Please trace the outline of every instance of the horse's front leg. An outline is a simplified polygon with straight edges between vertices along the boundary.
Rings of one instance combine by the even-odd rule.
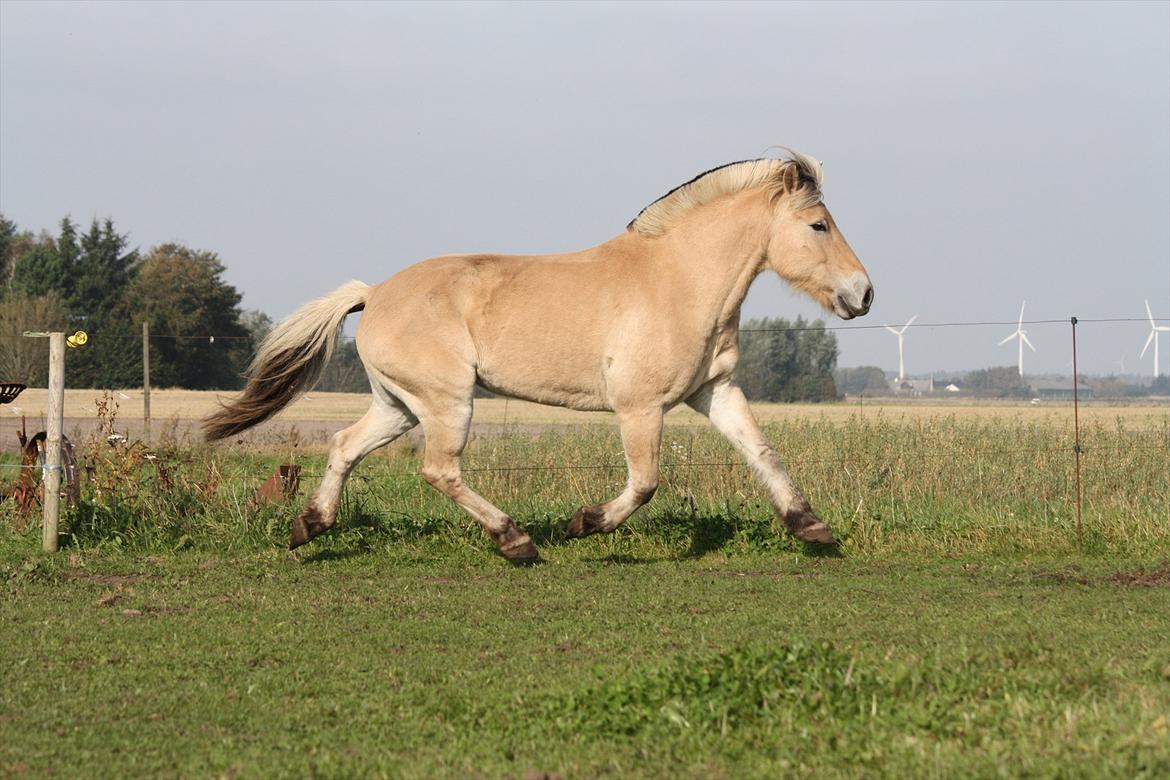
[[[820,544],[837,544],[828,526],[812,510],[807,500],[786,471],[780,458],[763,436],[741,389],[733,381],[725,380],[706,386],[687,402],[689,406],[708,417],[715,428],[723,434],[744,457],[767,488],[774,507],[789,530],[800,540]]]
[[[620,495],[607,503],[580,508],[570,521],[566,533],[567,538],[578,538],[600,532],[610,533],[623,523],[631,514],[651,499],[658,486],[663,413],[660,407],[634,412],[619,412],[618,417],[629,473],[627,485]]]

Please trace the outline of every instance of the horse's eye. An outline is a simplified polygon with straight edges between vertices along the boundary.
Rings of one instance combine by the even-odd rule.
[[[827,226],[826,222],[822,221],[817,222],[810,225],[810,226],[814,231],[819,232],[827,232]]]

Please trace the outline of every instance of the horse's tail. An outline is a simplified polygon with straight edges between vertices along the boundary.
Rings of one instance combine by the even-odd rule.
[[[270,418],[315,384],[326,367],[347,315],[365,309],[370,286],[358,281],[351,281],[331,293],[304,305],[273,330],[261,343],[248,370],[248,382],[242,394],[202,421],[202,427],[207,440],[219,440],[239,433]]]

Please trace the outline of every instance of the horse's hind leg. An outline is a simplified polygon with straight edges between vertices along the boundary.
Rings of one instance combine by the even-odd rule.
[[[461,455],[467,441],[472,412],[471,387],[464,398],[434,398],[413,405],[423,426],[426,442],[422,475],[427,482],[454,501],[474,518],[497,545],[501,555],[513,563],[524,564],[539,561],[539,553],[528,535],[519,530],[511,518],[465,484],[461,475]]]
[[[618,497],[604,504],[580,508],[570,521],[566,533],[567,538],[577,538],[600,532],[610,533],[623,523],[631,514],[650,500],[658,486],[663,417],[660,407],[635,412],[619,412],[618,416],[629,473],[627,486]]]
[[[347,477],[362,458],[375,449],[392,441],[416,425],[418,420],[398,399],[375,387],[375,399],[369,410],[358,422],[334,435],[323,480],[318,488],[310,497],[303,511],[293,522],[289,549],[295,549],[329,529],[335,524],[342,488]]]

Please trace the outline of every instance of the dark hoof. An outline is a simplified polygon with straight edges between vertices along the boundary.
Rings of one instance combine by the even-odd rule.
[[[521,531],[513,525],[496,538],[500,554],[510,562],[516,565],[528,565],[539,563],[541,559],[538,551],[528,535]]]
[[[810,510],[806,508],[790,512],[783,518],[785,524],[791,533],[798,539],[804,542],[823,545],[836,545],[837,541],[827,525]]]
[[[571,519],[566,530],[566,538],[570,539],[588,536],[603,531],[604,512],[598,507],[581,507]]]
[[[511,563],[517,566],[524,566],[538,564],[542,562],[539,552],[530,539],[517,546],[508,549],[500,548],[501,555]]]
[[[290,551],[299,547],[328,530],[328,526],[318,511],[314,508],[306,508],[293,522],[289,547]]]

